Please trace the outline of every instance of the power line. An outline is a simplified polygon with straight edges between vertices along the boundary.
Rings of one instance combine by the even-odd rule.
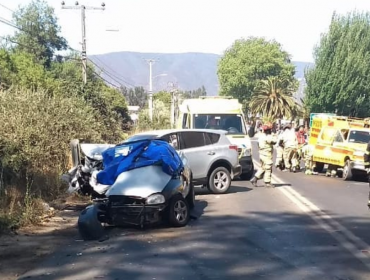
[[[105,74],[109,77],[114,81],[118,83],[118,84],[122,86],[121,82],[116,80],[110,73],[106,71],[95,63],[95,62],[90,59],[89,60],[90,62],[98,68]],[[124,81],[124,83],[130,86],[135,87],[135,86],[129,83]]]
[[[125,83],[131,85],[129,84],[131,83],[127,82],[126,77],[121,77],[117,74],[113,74],[115,73],[116,73],[116,72],[102,61],[97,57],[93,57],[98,61],[102,64],[102,65],[106,67],[106,68],[111,70],[111,72],[110,72],[105,69],[107,73],[108,72],[110,73],[118,79],[122,80]]]
[[[0,17],[0,22],[1,22],[7,25],[17,29],[23,31],[22,29],[12,22],[8,20],[7,20],[4,18]]]
[[[135,87],[135,86],[123,78],[119,76],[117,75],[119,74],[113,74],[116,72],[110,68],[105,64],[99,59],[97,57],[93,57],[97,60],[103,65],[104,65],[109,69],[111,69],[112,72],[110,72],[103,68],[99,66],[91,59],[89,59],[90,61],[91,62],[106,74],[109,76],[109,74],[117,79],[130,86]]]
[[[0,7],[1,6],[6,9],[14,13],[15,12],[11,9],[0,3]]]
[[[105,82],[109,84],[117,89],[118,89],[120,88],[116,85],[107,80],[101,76],[94,70],[92,70],[94,74]]]

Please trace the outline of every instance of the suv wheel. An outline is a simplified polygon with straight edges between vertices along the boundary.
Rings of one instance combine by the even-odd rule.
[[[209,177],[208,182],[208,187],[211,192],[217,194],[221,194],[226,193],[229,189],[231,185],[231,176],[229,170],[224,167],[216,167],[212,172]]]

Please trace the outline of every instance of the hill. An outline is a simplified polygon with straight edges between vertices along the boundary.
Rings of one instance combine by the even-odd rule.
[[[167,89],[170,82],[177,84],[177,87],[182,90],[191,90],[196,89],[204,85],[208,95],[217,95],[218,91],[217,65],[220,55],[208,53],[150,53],[128,52],[118,52],[88,56],[97,66],[103,70],[102,75],[106,80],[118,86],[122,85],[130,87],[135,86],[142,86],[148,89],[149,79],[149,65],[145,59],[155,59],[156,61],[153,65],[153,91],[157,91]],[[293,62],[296,66],[296,77],[301,80],[304,76],[304,69],[313,64],[304,62]]]

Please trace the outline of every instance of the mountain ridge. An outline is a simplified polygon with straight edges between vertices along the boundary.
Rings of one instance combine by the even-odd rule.
[[[153,91],[168,90],[172,83],[175,84],[179,90],[194,90],[203,86],[205,87],[208,95],[212,96],[217,95],[219,86],[217,74],[217,64],[222,55],[212,53],[198,52],[155,53],[126,51],[121,52],[114,52],[103,54],[92,55],[88,57],[97,65],[101,72],[101,76],[109,82],[117,86],[124,86],[129,87],[142,86],[148,90],[149,78],[149,63],[145,60],[150,59],[156,60],[152,65],[153,87]],[[296,67],[296,78],[302,80],[304,77],[304,69],[313,65],[311,62],[291,61]]]

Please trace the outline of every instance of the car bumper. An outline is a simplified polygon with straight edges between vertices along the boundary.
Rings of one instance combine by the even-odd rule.
[[[242,167],[239,163],[238,165],[232,168],[232,173],[231,175],[232,179],[239,176],[242,172]]]
[[[350,164],[351,169],[353,169],[361,171],[366,171],[365,165],[364,162],[358,162],[355,161],[351,162],[351,166]]]
[[[151,224],[161,221],[161,213],[166,207],[165,203],[158,205],[110,205],[109,210],[109,216],[112,224],[117,225],[125,225],[129,224],[142,226],[147,224]]]
[[[242,168],[242,173],[248,173],[252,171],[253,171],[254,167],[252,158],[251,156],[247,156],[245,157],[241,157],[239,160],[239,162]]]

